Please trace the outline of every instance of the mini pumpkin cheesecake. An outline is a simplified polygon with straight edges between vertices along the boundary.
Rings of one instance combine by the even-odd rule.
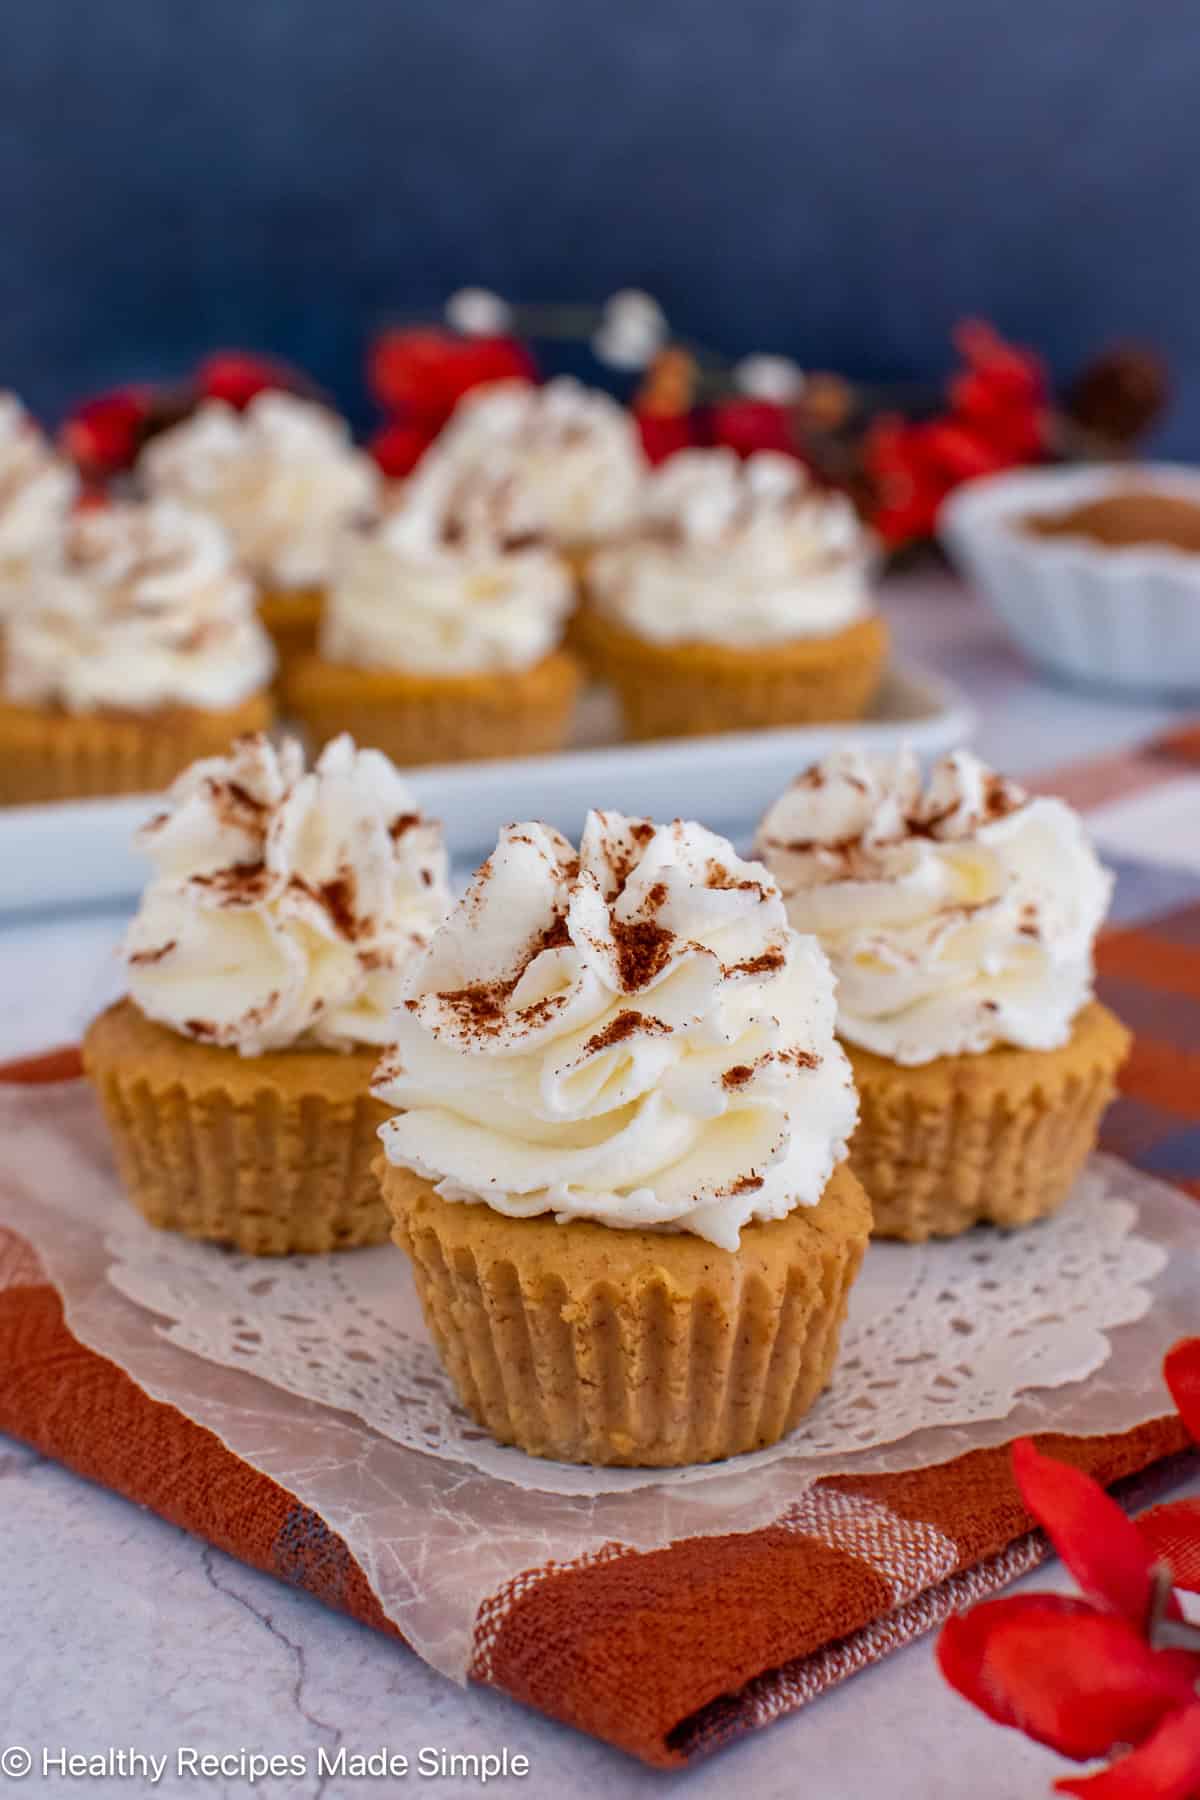
[[[409,962],[428,940],[447,903],[446,860],[439,829],[421,816],[411,793],[384,756],[341,738],[306,773],[298,744],[251,737],[184,772],[139,841],[155,869],[123,947],[130,992],[91,1024],[83,1042],[84,1067],[99,1093],[128,1197],[151,1224],[258,1255],[339,1250],[384,1240],[389,1224],[372,1167],[385,1108],[367,1090]]]
[[[817,944],[789,930],[781,897],[766,871],[701,826],[591,813],[579,849],[542,823],[510,826],[412,972],[373,1091],[398,1114],[383,1129],[382,1183],[397,1242],[408,1254],[431,1333],[466,1408],[499,1440],[540,1456],[593,1464],[667,1466],[720,1459],[773,1443],[801,1419],[831,1378],[847,1299],[869,1237],[870,1205],[844,1158],[857,1111],[848,1063],[834,1038],[833,977]]]
[[[579,570],[599,546],[627,530],[636,519],[648,470],[636,425],[630,413],[602,391],[588,388],[567,376],[538,387],[518,380],[487,384],[465,395],[408,485],[415,494],[436,486],[444,514],[457,531],[517,543],[530,539],[549,545]]]
[[[553,549],[570,569],[574,583],[573,609],[566,623],[566,643],[578,655],[587,655],[580,628],[588,569],[597,550],[630,529],[638,514],[648,468],[637,425],[629,411],[604,392],[584,386],[569,376],[538,386],[515,380],[487,384],[465,395],[408,485],[418,494],[430,483],[444,489],[446,517],[452,528],[466,535],[487,536],[513,544],[536,541]]]
[[[643,740],[857,719],[866,712],[879,683],[889,643],[886,628],[870,599],[871,542],[846,497],[817,491],[795,459],[765,451],[741,461],[728,449],[681,451],[648,480],[640,520],[624,539],[596,556],[589,567],[581,640],[591,666],[618,689],[630,735]]]
[[[1061,1206],[1091,1149],[1129,1045],[1129,1033],[1093,995],[1093,945],[1111,897],[1111,879],[1100,866],[1076,814],[1060,799],[1033,798],[962,750],[941,761],[925,784],[915,757],[841,752],[807,770],[765,815],[757,847],[781,886],[794,927],[817,935],[838,980],[838,1029],[854,1071],[862,1109],[850,1160],[872,1199],[877,1235],[916,1240],[959,1233],[982,1221],[1012,1228],[1045,1217]]]
[[[268,688],[275,663],[271,644],[255,617],[252,586],[234,563],[230,544],[217,522],[169,502],[115,504],[76,514],[64,527],[53,560],[39,565],[25,601],[8,619],[0,675],[0,803],[20,804],[112,794],[158,791],[195,758],[224,751],[233,736],[269,725],[273,712]]]
[[[262,619],[275,644],[281,670],[315,645],[333,558],[343,531],[378,509],[381,487],[380,473],[369,457],[353,445],[347,424],[325,407],[285,392],[267,391],[240,412],[221,400],[206,401],[187,419],[151,440],[138,462],[138,476],[148,493],[171,497],[213,514],[232,536],[239,558],[255,580]]]
[[[553,549],[538,541],[511,542],[479,527],[464,528],[450,511],[451,483],[438,477],[425,479],[388,518],[345,541],[335,572],[317,654],[300,659],[287,673],[286,704],[319,744],[345,728],[384,749],[401,765],[548,753],[561,747],[569,730],[578,681],[577,665],[561,644],[573,597],[571,572]]]

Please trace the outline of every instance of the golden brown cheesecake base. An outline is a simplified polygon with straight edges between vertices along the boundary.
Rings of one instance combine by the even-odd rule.
[[[881,679],[889,642],[887,626],[874,614],[831,636],[803,638],[752,649],[705,643],[656,644],[632,633],[588,604],[578,616],[575,630],[590,667],[619,691],[629,737],[646,740],[856,719],[867,711]]]
[[[557,651],[526,670],[478,673],[451,677],[392,670],[363,669],[329,662],[317,655],[302,658],[286,675],[287,707],[302,721],[318,748],[342,731],[350,731],[361,745],[382,749],[400,766],[542,754],[560,749],[567,735],[579,680],[578,664],[567,652]]]
[[[9,805],[159,791],[196,759],[224,753],[235,736],[267,729],[274,719],[270,695],[260,692],[230,710],[210,711],[178,707],[145,713],[109,710],[78,714],[59,709],[18,705],[0,701],[0,804]]]
[[[276,692],[282,692],[287,672],[300,658],[316,651],[326,592],[322,585],[285,589],[259,585],[258,610],[261,622],[273,641],[277,657]]]
[[[860,1118],[850,1149],[850,1163],[873,1201],[876,1235],[914,1241],[957,1235],[981,1221],[1012,1228],[1050,1215],[1062,1203],[1096,1141],[1100,1118],[1114,1092],[1116,1075],[1128,1051],[1131,1035],[1116,1017],[1095,1001],[1079,1012],[1069,1042],[1059,1050],[1036,1051],[1000,1046],[981,1054],[946,1057],[908,1068],[845,1042],[860,1097]]]
[[[84,1069],[96,1088],[112,1138],[118,1168],[129,1198],[152,1225],[259,1255],[323,1252],[385,1242],[391,1225],[372,1166],[379,1149],[376,1132],[390,1111],[368,1093],[378,1053],[368,1046],[344,1054],[333,1050],[298,1049],[242,1059],[234,1050],[198,1044],[146,1018],[125,998],[94,1019],[83,1040]]]
[[[481,1204],[447,1202],[425,1180],[380,1158],[380,1180],[394,1223],[394,1239],[409,1255],[428,1326],[465,1407],[495,1438],[539,1456],[581,1463],[663,1467],[716,1460],[770,1445],[795,1426],[829,1381],[849,1292],[868,1240],[871,1208],[845,1163],[835,1171],[817,1207],[797,1207],[785,1219],[745,1226],[737,1252],[725,1251],[692,1234],[620,1229],[580,1220],[560,1225],[550,1215],[514,1221]]]

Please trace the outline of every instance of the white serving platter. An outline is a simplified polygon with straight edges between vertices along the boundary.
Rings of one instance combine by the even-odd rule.
[[[411,782],[423,809],[442,820],[453,859],[471,864],[485,856],[502,824],[538,817],[577,837],[588,809],[596,805],[654,818],[694,817],[729,835],[745,834],[798,769],[841,743],[882,750],[909,744],[922,756],[931,757],[966,741],[974,728],[974,717],[962,694],[938,676],[913,664],[891,664],[869,717],[853,725],[818,726],[646,744],[618,742],[615,719],[602,692],[586,697],[575,747],[556,756],[426,767],[412,771]],[[42,910],[118,901],[138,894],[147,868],[131,842],[137,829],[161,803],[152,795],[0,809],[0,912]]]

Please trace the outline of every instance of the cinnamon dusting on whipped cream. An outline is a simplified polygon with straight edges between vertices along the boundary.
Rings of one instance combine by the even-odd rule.
[[[606,538],[627,526],[636,514],[647,466],[631,415],[604,392],[586,388],[570,377],[559,377],[538,388],[516,380],[490,384],[466,396],[409,483],[418,505],[436,494],[440,513],[458,542],[484,536],[512,551],[557,544],[575,546]]]
[[[763,1178],[755,1174],[749,1174],[739,1178],[722,1192],[731,1197],[742,1195],[760,1190],[764,1184]]]
[[[833,1039],[833,981],[818,947],[788,930],[780,893],[762,866],[742,861],[726,841],[689,822],[661,826],[613,813],[592,813],[578,852],[558,832],[537,823],[509,827],[412,972],[374,1092],[401,1111],[383,1131],[388,1156],[431,1180],[448,1200],[483,1202],[513,1218],[546,1213],[618,1226],[690,1231],[731,1249],[748,1218],[773,1218],[818,1199],[853,1127],[856,1104],[846,1059]]]
[[[274,669],[274,652],[255,612],[253,586],[235,561],[230,541],[214,519],[170,502],[118,502],[76,514],[63,526],[55,553],[7,625],[3,680],[7,697],[21,704],[56,705],[78,714],[107,708],[147,713],[182,706],[212,711],[230,709],[265,687]]]
[[[648,1035],[669,1035],[673,1028],[652,1015],[632,1010],[625,1010],[617,1014],[599,1031],[586,1041],[584,1048],[585,1054],[592,1055],[615,1046],[626,1041],[636,1033],[644,1033]]]
[[[963,750],[941,760],[925,782],[913,754],[875,757],[851,751],[835,754],[799,778],[772,807],[759,827],[758,846],[784,892],[793,927],[817,934],[838,978],[839,1030],[845,1039],[903,1064],[921,1064],[942,1056],[980,1053],[999,1043],[1048,1050],[1068,1041],[1074,1018],[1093,992],[1093,944],[1112,890],[1077,817],[1062,801],[1029,795]]]
[[[589,596],[596,607],[619,625],[654,643],[710,642],[745,648],[832,636],[852,626],[870,611],[869,581],[874,545],[846,495],[818,489],[794,457],[759,451],[743,461],[726,448],[683,450],[654,471],[647,482],[637,522],[598,553],[588,567]]]
[[[229,756],[196,763],[171,788],[168,806],[140,834],[156,870],[125,943],[131,994],[143,1013],[188,1036],[249,1055],[309,1043],[342,1048],[385,1041],[388,1014],[402,997],[404,967],[429,939],[448,902],[445,853],[437,827],[417,814],[410,791],[380,752],[358,752],[349,738],[334,739],[310,772],[294,740],[277,748],[260,735],[236,741]]]
[[[142,453],[137,471],[147,491],[193,505],[216,517],[233,538],[242,562],[260,582],[287,590],[328,581],[339,542],[356,521],[375,515],[382,482],[373,460],[353,445],[347,424],[324,407],[295,395],[272,390],[259,395],[241,412],[219,400],[208,400],[185,420],[155,437]]]
[[[650,985],[666,965],[675,942],[675,935],[653,917],[627,920],[611,920],[610,929],[616,946],[620,985],[627,992],[633,992]]]
[[[860,815],[854,829],[836,835],[777,836],[768,821],[775,816],[790,816],[784,801],[777,804],[759,834],[763,850],[817,856],[830,863],[839,859],[855,866],[854,874],[866,877],[874,854],[908,839],[927,839],[946,843],[968,839],[984,827],[1005,818],[1028,804],[1029,797],[1018,784],[965,758],[962,752],[940,764],[927,790],[921,786],[918,767],[914,762],[888,792],[877,794],[868,779],[851,767],[836,770],[843,787],[862,797],[863,806],[848,809]],[[818,766],[797,776],[790,791],[814,793],[827,788],[833,777],[830,770]],[[970,780],[963,781],[963,771],[970,768]],[[851,765],[855,759],[852,751],[845,760]]]

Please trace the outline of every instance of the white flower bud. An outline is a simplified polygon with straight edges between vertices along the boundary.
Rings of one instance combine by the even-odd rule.
[[[669,338],[669,325],[664,313],[652,296],[638,289],[625,289],[613,294],[605,304],[600,325],[591,340],[591,346],[598,359],[614,368],[633,370],[644,368]]]
[[[489,290],[478,287],[466,287],[455,292],[446,303],[444,315],[453,328],[465,336],[488,337],[500,335],[508,330],[512,321],[512,310],[500,296]]]
[[[801,368],[791,359],[783,356],[759,353],[750,355],[740,360],[732,371],[734,384],[739,391],[753,398],[781,405],[788,404],[798,399],[805,384],[805,377]]]

